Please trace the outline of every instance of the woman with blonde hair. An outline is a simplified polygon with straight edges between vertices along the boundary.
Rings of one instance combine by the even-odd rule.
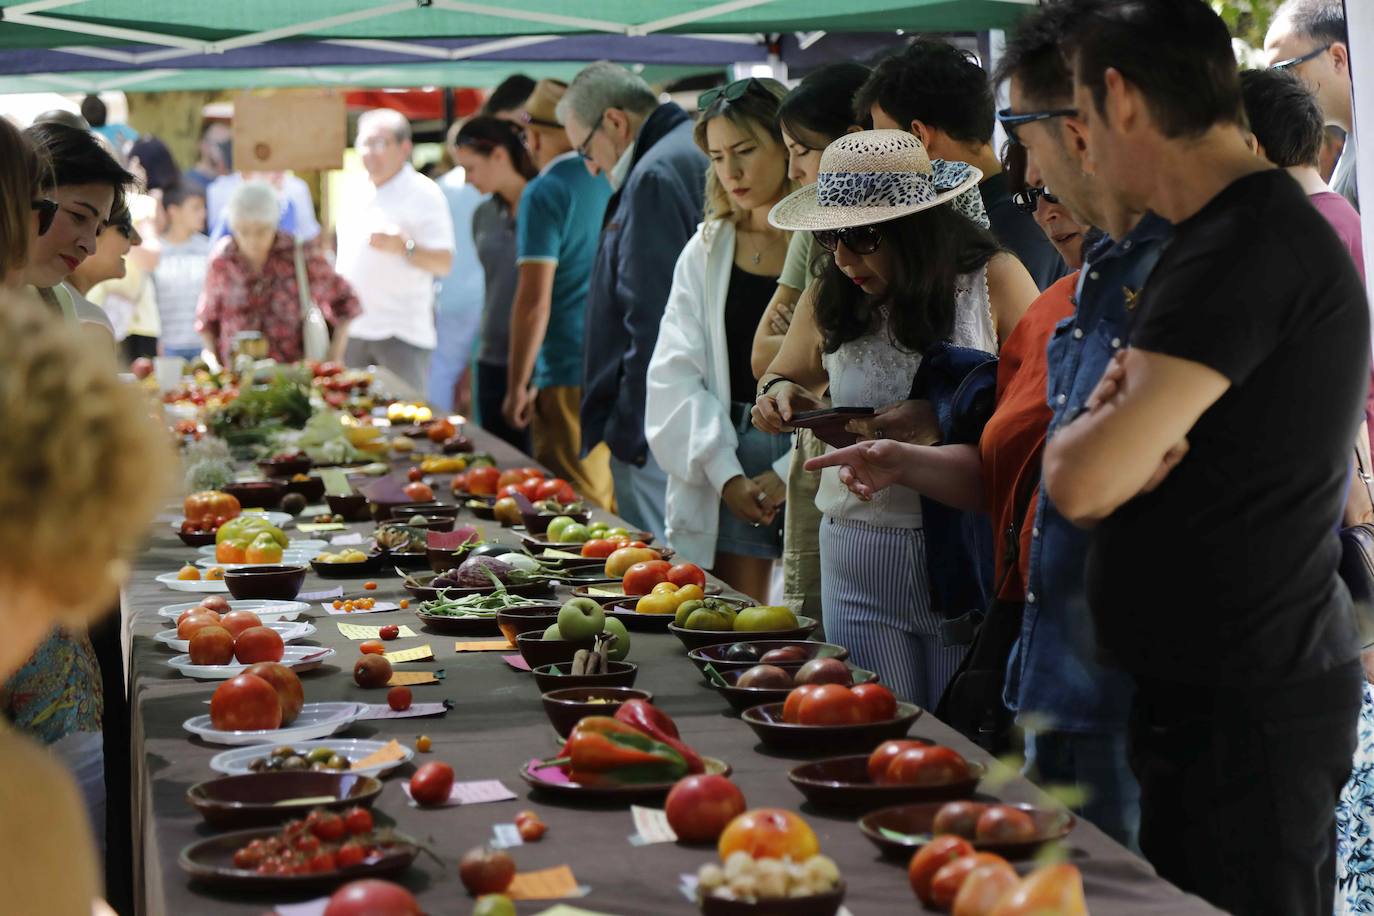
[[[149,524],[164,495],[161,485],[171,477],[173,460],[169,443],[137,388],[120,381],[112,349],[94,342],[30,298],[0,290],[0,425],[22,446],[0,452],[0,618],[7,638],[0,642],[0,679],[12,678],[56,629],[76,637],[115,602],[137,540],[127,536]],[[18,730],[21,723],[0,717],[0,820],[33,826],[0,839],[0,887],[4,887],[6,913],[88,914],[100,892],[91,826],[72,778],[50,753]],[[83,575],[71,575],[72,556],[80,557]]]
[[[701,94],[694,140],[712,162],[706,174],[706,219],[681,252],[648,373],[645,421],[648,444],[668,476],[666,526],[668,540],[684,560],[710,567],[716,575],[759,602],[768,600],[772,570],[781,553],[785,479],[790,462],[788,437],[763,433],[749,425],[755,383],[750,361],[754,332],[776,286],[786,256],[788,235],[768,225],[768,210],[792,190],[787,155],[777,123],[778,105],[787,91],[778,81],[749,78]]]
[[[40,226],[45,232],[56,211],[56,204],[35,196],[45,170],[44,161],[36,149],[7,118],[0,117],[0,198],[5,204],[0,210],[0,287],[16,288],[23,282],[23,272],[28,258],[30,237]]]

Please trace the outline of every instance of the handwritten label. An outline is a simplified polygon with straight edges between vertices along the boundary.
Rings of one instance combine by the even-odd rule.
[[[366,757],[351,763],[351,769],[356,770],[382,765],[388,763],[399,761],[404,758],[405,752],[399,742],[393,739],[384,746]]]
[[[555,899],[581,895],[581,891],[569,865],[562,865],[531,872],[517,873],[505,894],[513,900],[528,900]]]
[[[352,640],[380,639],[381,626],[372,626],[338,622],[337,626],[341,634]],[[400,625],[398,637],[415,637],[419,635],[405,625]]]
[[[397,651],[385,653],[384,657],[393,664],[413,661],[430,660],[434,658],[433,650],[428,643],[423,645]]]
[[[676,842],[677,836],[668,823],[664,810],[632,805],[630,809],[636,832],[629,837],[629,842],[635,846]]]
[[[443,675],[443,670],[436,671],[394,671],[391,678],[386,686],[413,686],[437,683]]]
[[[455,652],[476,652],[506,650],[513,648],[508,641],[503,640],[490,640],[463,642],[455,642]]]
[[[421,717],[446,714],[448,707],[444,702],[434,702],[432,703],[414,703],[407,709],[399,711],[391,709],[388,704],[366,704],[366,710],[357,718],[361,720],[374,719],[395,719],[413,717]]]
[[[332,538],[331,543],[336,546],[343,546],[360,545],[364,543],[364,539],[361,533],[354,532],[349,534],[339,535]]]

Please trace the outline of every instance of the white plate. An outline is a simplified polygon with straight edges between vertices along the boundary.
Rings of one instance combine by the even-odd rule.
[[[288,644],[308,637],[316,633],[316,627],[308,622],[282,622],[264,623],[265,626],[277,631],[282,638],[284,643]],[[189,652],[189,640],[177,639],[177,630],[173,628],[156,633],[154,638],[176,652],[185,653]]]
[[[167,660],[166,664],[178,670],[184,676],[202,680],[227,680],[243,672],[250,665],[237,662],[225,665],[199,665],[191,664],[189,654],[181,654]],[[298,672],[312,670],[335,654],[335,650],[327,647],[307,646],[285,646],[281,663]]]
[[[261,511],[248,509],[242,510],[241,515],[252,517],[263,517],[272,524],[280,528],[292,520],[293,516],[287,513],[278,511]],[[169,524],[173,529],[179,531],[184,521],[184,516],[178,516]]]
[[[183,728],[208,743],[231,746],[254,745],[281,745],[323,738],[348,728],[362,713],[367,705],[354,702],[306,703],[298,718],[287,728],[245,731],[221,731],[213,728],[208,713],[193,717],[183,722]]]
[[[389,742],[381,740],[345,739],[285,742],[296,750],[307,751],[320,747],[330,748],[352,761],[360,760],[384,748]],[[250,764],[255,760],[270,755],[272,748],[261,745],[255,745],[222,752],[211,759],[209,767],[216,772],[227,775],[237,775],[251,773]],[[415,752],[409,746],[401,745],[404,755],[401,759],[360,769],[346,771],[354,774],[376,776],[390,771],[413,759]]]
[[[289,552],[309,553],[312,557],[317,553],[328,549],[328,542],[316,539],[301,539],[299,540],[290,540],[285,550]],[[201,556],[213,558],[216,552],[216,544],[200,546],[197,551]]]
[[[312,552],[294,551],[285,551],[280,563],[219,563],[212,557],[199,558],[195,563],[197,567],[205,569],[216,567],[226,570],[236,569],[264,565],[308,565],[310,561],[316,554]]]
[[[399,610],[401,606],[396,602],[377,601],[372,609],[368,610],[357,610],[350,612],[334,609],[331,601],[320,604],[329,615],[338,616],[355,616],[361,614],[378,613]]]
[[[231,610],[251,610],[265,623],[296,619],[300,613],[309,609],[307,602],[263,599],[231,599],[228,603]],[[158,610],[158,616],[175,620],[185,611],[199,606],[200,602],[189,602],[164,606]]]
[[[169,572],[157,576],[156,581],[174,590],[188,592],[215,593],[228,593],[227,584],[222,580],[182,580],[177,578],[178,572]]]

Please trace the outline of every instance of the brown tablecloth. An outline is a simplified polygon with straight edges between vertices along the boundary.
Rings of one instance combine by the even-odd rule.
[[[535,807],[551,829],[542,841],[512,851],[520,871],[567,864],[591,893],[575,903],[597,912],[659,916],[697,912],[678,890],[680,875],[715,857],[712,850],[667,844],[633,847],[626,840],[635,831],[627,808],[579,807],[531,794],[517,773],[525,760],[554,750],[553,736],[532,677],[508,667],[497,652],[456,654],[453,645],[460,637],[422,632],[411,610],[357,617],[360,624],[409,623],[422,637],[397,643],[400,648],[428,641],[438,659],[418,667],[443,667],[447,676],[439,685],[414,688],[417,702],[451,699],[455,705],[444,717],[370,721],[356,724],[344,737],[397,739],[410,746],[422,732],[434,738],[433,752],[416,760],[441,759],[453,765],[460,780],[500,778],[519,800],[427,811],[409,807],[401,786],[414,768],[409,764],[388,777],[375,807],[405,833],[430,840],[446,860],[443,867],[422,855],[403,879],[431,914],[467,914],[473,905],[458,879],[456,863],[466,850],[489,839],[494,823],[509,822],[521,808]],[[192,784],[215,776],[207,762],[224,748],[201,743],[182,730],[182,721],[202,713],[216,683],[187,680],[164,663],[173,654],[150,637],[163,626],[157,608],[197,598],[156,584],[153,576],[179,568],[193,553],[160,521],[125,593],[132,616],[132,691],[137,900],[139,914],[263,913],[277,903],[302,899],[208,892],[189,884],[176,862],[181,848],[212,833],[183,797]],[[846,904],[854,916],[919,912],[902,866],[882,860],[850,819],[810,810],[784,775],[796,761],[769,753],[701,680],[678,641],[669,634],[633,633],[630,660],[639,665],[637,686],[654,692],[655,703],[675,718],[685,740],[701,752],[727,760],[750,806],[779,806],[800,810],[818,833],[823,851],[837,861],[850,888]],[[1069,837],[1072,861],[1083,871],[1090,910],[1095,914],[1204,914],[1218,911],[1157,878],[1149,865],[1082,821]],[[384,701],[384,692],[357,689],[350,675],[358,644],[344,638],[318,605],[311,612],[319,632],[309,641],[337,649],[331,664],[302,676],[307,701],[351,700]],[[911,734],[952,746],[971,759],[987,760],[980,750],[928,714],[917,722]],[[1009,800],[1049,803],[1048,798],[1026,780],[1014,777],[996,793]],[[477,442],[505,464],[531,464],[530,460],[476,432]],[[396,577],[379,579],[378,599],[405,597]],[[518,912],[531,915],[548,907],[548,902],[521,902]],[[309,576],[306,592],[340,584]]]

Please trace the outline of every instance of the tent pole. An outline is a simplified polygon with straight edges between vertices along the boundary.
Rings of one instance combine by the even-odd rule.
[[[1353,120],[1352,131],[1357,131],[1361,124],[1374,125],[1374,5],[1364,0],[1346,0],[1347,29],[1350,42],[1350,58],[1352,62]],[[1359,198],[1366,211],[1362,211],[1363,246],[1365,265],[1374,265],[1374,133],[1359,137],[1363,142],[1357,144],[1358,155],[1356,160]],[[1370,303],[1374,308],[1374,272],[1366,272],[1367,293]]]

